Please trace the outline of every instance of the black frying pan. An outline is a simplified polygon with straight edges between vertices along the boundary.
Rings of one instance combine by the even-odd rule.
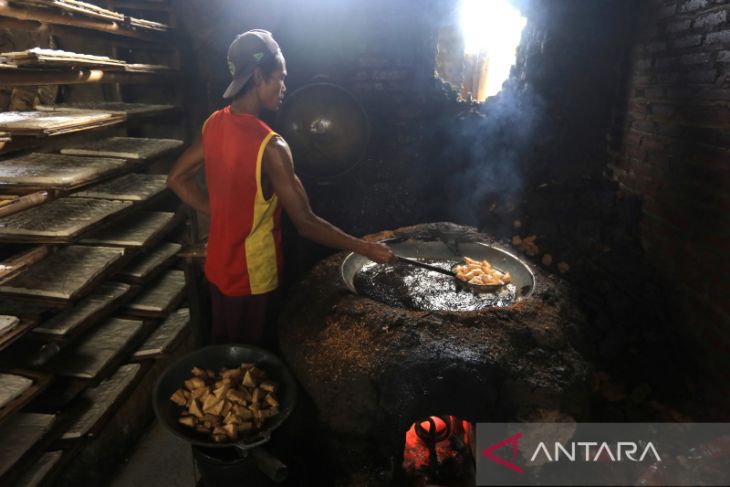
[[[213,345],[195,351],[179,359],[168,367],[157,381],[153,397],[153,405],[156,416],[166,429],[184,440],[196,445],[213,448],[235,447],[241,450],[247,450],[268,442],[271,434],[289,415],[295,407],[297,396],[296,384],[290,372],[281,360],[274,354],[258,347],[243,345]],[[206,435],[190,429],[178,423],[181,408],[170,400],[173,393],[184,385],[184,381],[192,377],[192,367],[196,367],[217,371],[222,368],[234,368],[245,362],[254,364],[265,371],[270,379],[279,383],[279,393],[280,411],[278,415],[267,420],[261,431],[249,437],[244,437],[235,442],[216,443]]]

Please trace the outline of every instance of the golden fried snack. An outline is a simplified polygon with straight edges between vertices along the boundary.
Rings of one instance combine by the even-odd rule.
[[[507,284],[511,282],[511,277],[509,272],[503,273],[496,269],[492,268],[491,264],[486,260],[478,261],[465,256],[464,259],[465,264],[456,266],[454,270],[457,278],[468,283],[478,285],[499,286]]]
[[[184,386],[173,393],[170,400],[181,407],[179,423],[195,431],[208,435],[215,442],[236,441],[242,433],[254,433],[261,429],[266,420],[279,414],[279,400],[276,395],[279,385],[268,378],[266,372],[249,363],[245,363],[234,369],[223,369],[217,373],[196,367],[191,370],[192,377],[184,382]]]

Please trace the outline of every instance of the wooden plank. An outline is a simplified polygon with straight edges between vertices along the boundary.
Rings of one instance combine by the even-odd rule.
[[[38,487],[48,484],[48,479],[53,473],[57,466],[61,464],[61,460],[65,452],[58,450],[44,453],[40,459],[31,466],[15,483],[15,487]]]
[[[104,157],[120,157],[128,159],[151,159],[178,149],[183,146],[183,141],[172,139],[158,139],[123,137],[113,137],[102,139],[79,145],[70,145],[60,151],[63,154]]]
[[[55,415],[28,413],[16,414],[14,420],[0,427],[0,484],[8,485],[6,476],[15,465],[22,461],[23,457],[28,455],[35,444],[39,442],[51,428],[56,419]]]
[[[131,103],[114,101],[98,101],[96,102],[84,102],[66,103],[51,105],[36,105],[35,109],[39,111],[47,112],[77,113],[80,111],[88,111],[91,113],[107,113],[130,116],[131,115],[146,115],[159,114],[171,111],[175,109],[175,105],[161,104]]]
[[[129,169],[133,163],[127,160],[109,157],[84,157],[60,154],[32,153],[4,160],[0,166],[0,188],[7,191],[22,190],[28,191],[43,190],[69,190],[114,176]]]
[[[80,197],[110,199],[129,201],[145,201],[161,194],[167,190],[167,175],[147,174],[140,174],[132,173],[93,185],[84,190],[72,194],[71,197]]]
[[[171,313],[163,322],[145,341],[133,355],[132,358],[136,360],[154,358],[167,353],[174,348],[174,344],[178,343],[183,334],[189,332],[190,328],[190,310],[187,308],[181,308]]]
[[[51,375],[36,371],[15,369],[5,371],[0,371],[0,396],[5,396],[0,398],[0,427],[7,421],[12,421],[15,414],[25,406],[51,383],[52,377]]]
[[[58,85],[104,83],[140,84],[168,84],[178,73],[173,71],[155,70],[145,70],[138,68],[124,72],[112,71],[105,71],[101,69],[71,69],[44,71],[27,69],[5,70],[0,70],[0,85],[13,86]]]
[[[156,243],[167,233],[179,223],[180,218],[176,218],[176,214],[171,212],[153,212],[138,212],[123,219],[95,230],[81,240],[79,243],[97,245],[131,247],[151,247]]]
[[[19,275],[0,286],[0,295],[17,296],[40,301],[44,300],[65,302],[79,298],[92,288],[108,274],[115,270],[114,266],[124,255],[124,250],[119,248],[82,246],[71,245],[62,248],[53,253],[45,259],[31,266]]]
[[[97,386],[86,390],[78,400],[75,409],[72,413],[72,422],[60,439],[64,440],[73,440],[88,436],[93,436],[104,426],[105,420],[108,420],[118,407],[120,402],[126,399],[142,368],[139,364],[127,364],[122,366],[109,378],[103,381]]]
[[[149,281],[153,277],[166,268],[177,258],[177,254],[182,247],[180,244],[172,243],[164,243],[145,253],[141,254],[134,258],[132,262],[119,273],[120,278],[128,282],[137,284]]]
[[[146,32],[142,32],[125,28],[122,23],[84,19],[47,11],[42,9],[24,8],[18,8],[7,5],[0,4],[0,16],[21,20],[26,20],[49,24],[59,25],[82,29],[88,29],[119,36],[135,38],[135,39],[153,42],[159,42],[164,39],[159,32],[154,31]]]
[[[125,116],[117,113],[88,110],[65,111],[61,112],[32,110],[30,111],[12,111],[0,112],[0,130],[9,134],[13,137],[20,136],[49,136],[85,130],[106,125],[120,123],[125,120]]]
[[[184,294],[185,284],[184,272],[179,270],[171,270],[163,274],[161,278],[151,283],[149,287],[145,289],[130,303],[126,307],[124,312],[132,316],[149,317],[165,317],[182,299]]]
[[[49,363],[49,369],[60,376],[84,379],[93,379],[103,376],[105,371],[118,359],[122,359],[143,329],[143,321],[117,318],[111,318],[100,325],[82,338],[76,346],[66,349]]]
[[[23,242],[66,243],[74,241],[79,235],[89,231],[96,226],[130,208],[133,203],[125,201],[84,198],[72,198],[67,197],[57,199],[49,203],[31,208],[19,213],[0,218],[0,240],[8,242]]]
[[[34,335],[47,338],[68,340],[84,331],[89,327],[112,312],[130,293],[131,287],[127,284],[115,282],[108,282],[100,285],[90,294],[78,302],[72,307],[63,311],[37,326],[31,331]]]

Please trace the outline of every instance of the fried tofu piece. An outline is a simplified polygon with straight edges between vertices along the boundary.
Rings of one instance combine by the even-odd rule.
[[[184,394],[183,389],[177,389],[170,398],[174,403],[180,406],[186,406],[188,401]]]
[[[191,372],[195,377],[198,377],[207,376],[206,372],[204,370],[194,366]]]
[[[196,399],[194,399],[191,404],[188,410],[190,414],[194,415],[195,416],[201,420],[204,414],[199,401]]]
[[[261,389],[269,393],[273,393],[277,392],[278,388],[278,384],[272,381],[263,381],[259,386]]]
[[[270,394],[267,394],[264,399],[266,403],[273,407],[277,407],[279,406],[279,402]]]
[[[180,422],[179,423],[189,427],[193,428],[196,426],[197,422],[194,416],[182,416],[178,421]]]
[[[238,438],[238,429],[237,425],[233,424],[228,424],[223,427],[224,430],[229,440],[234,441]]]

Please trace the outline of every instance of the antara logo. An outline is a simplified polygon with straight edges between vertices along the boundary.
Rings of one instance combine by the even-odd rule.
[[[583,459],[588,462],[609,461],[621,461],[625,459],[636,462],[642,462],[648,455],[653,456],[654,460],[658,462],[662,461],[656,449],[652,443],[648,442],[639,457],[635,456],[639,450],[639,445],[634,442],[617,442],[613,450],[607,442],[570,442],[568,447],[558,442],[554,443],[552,456],[545,442],[540,442],[530,458],[530,462],[534,462],[541,454],[550,462],[556,462],[562,459],[572,462]],[[483,449],[481,453],[483,457],[520,474],[524,473],[524,468],[494,454],[496,450],[508,445],[512,445],[512,461],[517,457],[519,440],[523,437],[524,433],[520,432],[493,444]],[[578,455],[582,447],[585,453],[582,457]],[[597,451],[592,456],[591,451]]]

